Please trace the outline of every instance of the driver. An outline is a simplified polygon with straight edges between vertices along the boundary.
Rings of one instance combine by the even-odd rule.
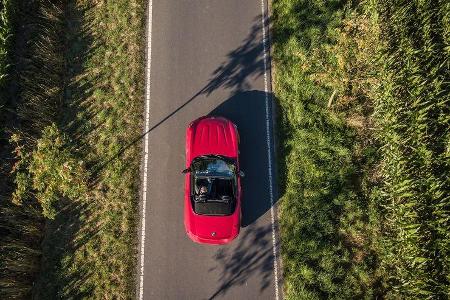
[[[196,201],[203,202],[205,202],[207,199],[208,189],[205,185],[201,185],[198,192],[198,195],[195,197]]]
[[[205,186],[201,186],[199,192],[200,195],[206,195],[208,192],[208,188]]]

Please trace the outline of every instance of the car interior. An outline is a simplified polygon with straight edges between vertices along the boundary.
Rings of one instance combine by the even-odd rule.
[[[234,197],[233,178],[206,177],[208,178],[196,178],[193,186],[194,190],[193,200],[194,204],[194,210],[197,214],[216,215],[228,215],[232,213],[235,205]],[[204,191],[206,186],[206,192],[201,192],[202,186]]]

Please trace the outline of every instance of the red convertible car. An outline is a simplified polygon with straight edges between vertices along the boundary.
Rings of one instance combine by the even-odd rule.
[[[239,234],[241,217],[241,179],[244,175],[239,166],[239,135],[236,125],[222,117],[201,117],[190,124],[187,129],[186,140],[186,169],[182,171],[185,175],[185,192],[184,223],[187,234],[194,242],[212,244],[224,244],[233,240]]]

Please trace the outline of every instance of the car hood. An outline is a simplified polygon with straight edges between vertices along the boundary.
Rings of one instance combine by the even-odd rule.
[[[198,121],[192,128],[191,143],[191,159],[201,155],[213,154],[218,155],[222,155],[230,157],[237,157],[237,141],[236,132],[231,122],[228,121],[222,118],[206,118]]]

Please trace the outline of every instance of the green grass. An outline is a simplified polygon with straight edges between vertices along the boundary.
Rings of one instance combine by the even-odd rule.
[[[280,108],[279,120],[282,198],[280,213],[282,252],[285,277],[285,292],[288,299],[341,298],[447,298],[449,289],[449,182],[449,98],[450,3],[446,1],[427,2],[419,1],[321,1],[279,0],[273,4],[273,30],[275,73],[275,92]]]
[[[372,249],[371,237],[376,228],[370,224],[376,213],[368,196],[367,184],[372,184],[370,170],[375,160],[375,148],[367,125],[371,109],[366,100],[365,91],[373,79],[363,71],[368,63],[359,52],[355,37],[359,36],[366,46],[370,43],[370,35],[365,33],[371,22],[352,16],[353,8],[344,1],[302,1],[280,0],[273,3],[273,30],[275,73],[275,94],[280,106],[279,119],[281,169],[282,199],[280,210],[281,244],[285,283],[286,299],[322,299],[371,298],[377,295],[378,276],[374,273],[377,265],[377,256]]]
[[[15,149],[15,158],[9,153],[10,166],[2,172],[7,179],[2,187],[0,217],[0,228],[2,235],[2,275],[8,272],[9,276],[1,281],[2,295],[42,299],[73,298],[108,298],[123,299],[133,298],[135,293],[136,233],[138,210],[138,198],[140,143],[133,143],[142,133],[143,66],[144,16],[146,2],[142,0],[101,2],[88,0],[56,1],[37,0],[18,5],[16,19],[22,21],[17,29],[12,68],[15,79],[8,82],[4,90],[14,102],[8,108],[14,122],[1,137],[9,150]],[[47,218],[43,228],[43,216]],[[3,232],[9,232],[4,239]]]
[[[61,127],[71,138],[75,156],[86,166],[90,185],[88,195],[71,201],[63,201],[55,220],[50,222],[43,245],[43,265],[35,291],[37,298],[48,299],[58,297],[111,298],[124,299],[133,298],[135,287],[136,237],[140,143],[133,144],[119,157],[118,152],[141,134],[143,87],[142,83],[144,20],[145,2],[140,0],[130,1],[96,2],[86,0],[71,2],[64,8],[66,45],[70,45],[65,51],[67,66],[65,70],[64,103],[66,111],[60,120]]]
[[[449,296],[450,286],[450,176],[450,108],[450,2],[446,1],[425,2],[421,1],[378,1],[376,8],[381,24],[381,36],[384,46],[380,53],[383,63],[380,76],[384,78],[376,92],[375,105],[375,118],[377,122],[377,135],[382,145],[381,151],[382,159],[381,164],[384,184],[381,189],[380,200],[383,206],[384,220],[384,230],[380,243],[382,251],[382,270],[389,275],[385,279],[385,284],[390,287],[388,298],[445,298]]]

